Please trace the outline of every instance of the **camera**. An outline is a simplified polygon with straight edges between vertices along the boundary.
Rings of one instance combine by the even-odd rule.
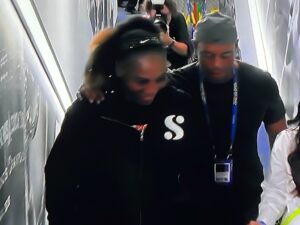
[[[165,23],[164,19],[160,18],[156,18],[154,21],[154,24],[159,28],[161,32],[167,33],[168,31],[168,26],[166,22]]]
[[[165,18],[162,16],[161,11],[162,10],[164,6],[165,0],[151,0],[153,9],[157,12],[156,13],[154,21],[154,24],[157,25],[162,32],[167,33],[168,31],[168,26]]]

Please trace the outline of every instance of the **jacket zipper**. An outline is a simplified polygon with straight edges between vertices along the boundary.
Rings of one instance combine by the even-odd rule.
[[[142,144],[144,140],[144,133],[148,125],[149,124],[145,124],[141,126],[141,127],[137,129],[138,128],[129,125],[125,123],[123,123],[117,120],[112,119],[112,118],[101,116],[101,118],[115,122],[128,127],[132,129],[133,129],[139,133],[140,139],[140,145],[141,143],[140,150],[140,159],[141,165],[140,165],[142,168],[142,158],[143,160],[142,153],[143,153],[142,148]],[[142,225],[142,210],[140,206],[139,211],[139,225]],[[140,169],[140,179],[142,183],[142,169]],[[142,203],[140,203],[141,205],[142,206]]]
[[[145,131],[147,128],[148,124],[146,124],[142,126],[140,133],[140,145],[141,143],[140,150],[141,153],[140,154],[141,159],[140,157],[141,166],[140,164],[141,167],[140,172],[140,178],[142,184],[142,179],[143,175],[142,173],[143,156],[142,158],[143,150],[142,151],[143,144],[142,144],[144,141],[144,135]],[[142,225],[142,203],[141,201],[141,206],[139,210],[139,225]]]

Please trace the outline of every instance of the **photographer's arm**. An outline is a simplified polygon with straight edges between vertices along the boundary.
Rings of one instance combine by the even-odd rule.
[[[188,54],[188,48],[187,44],[186,44],[182,42],[176,41],[170,37],[167,33],[161,32],[160,34],[160,38],[164,45],[168,46],[170,48],[178,54],[183,56],[187,56]]]

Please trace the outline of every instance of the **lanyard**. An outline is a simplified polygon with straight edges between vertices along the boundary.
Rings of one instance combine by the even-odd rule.
[[[236,69],[233,69],[233,92],[232,113],[231,129],[230,134],[230,147],[228,152],[227,159],[228,159],[232,156],[233,152],[233,146],[236,134],[237,127],[237,123],[238,103],[238,81]],[[210,129],[210,132],[211,138],[213,142],[213,150],[216,151],[216,147],[214,142],[213,135],[210,118],[209,115],[209,111],[207,101],[207,99],[204,86],[203,79],[201,79],[200,80],[200,87],[201,97],[204,107],[204,111],[207,122]],[[200,77],[201,78],[201,69],[199,69],[199,73]]]

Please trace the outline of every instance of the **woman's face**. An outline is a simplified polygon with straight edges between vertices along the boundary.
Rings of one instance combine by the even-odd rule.
[[[166,86],[167,82],[167,76],[166,72],[167,68],[166,58],[165,54],[156,52],[147,52],[149,53],[139,54],[134,56],[130,58],[127,64],[129,68],[121,77],[124,83],[126,94],[127,99],[140,105],[149,105],[152,103],[160,89]],[[123,68],[119,68],[119,70]]]
[[[159,15],[160,14],[164,16],[166,16],[171,13],[170,12],[169,8],[165,5],[162,5],[164,6],[160,9]],[[156,16],[156,14],[158,14],[154,8],[153,8],[147,11],[147,13],[149,18],[155,18]]]
[[[170,12],[169,8],[165,5],[164,6],[161,10],[161,14],[166,15],[170,14]]]

